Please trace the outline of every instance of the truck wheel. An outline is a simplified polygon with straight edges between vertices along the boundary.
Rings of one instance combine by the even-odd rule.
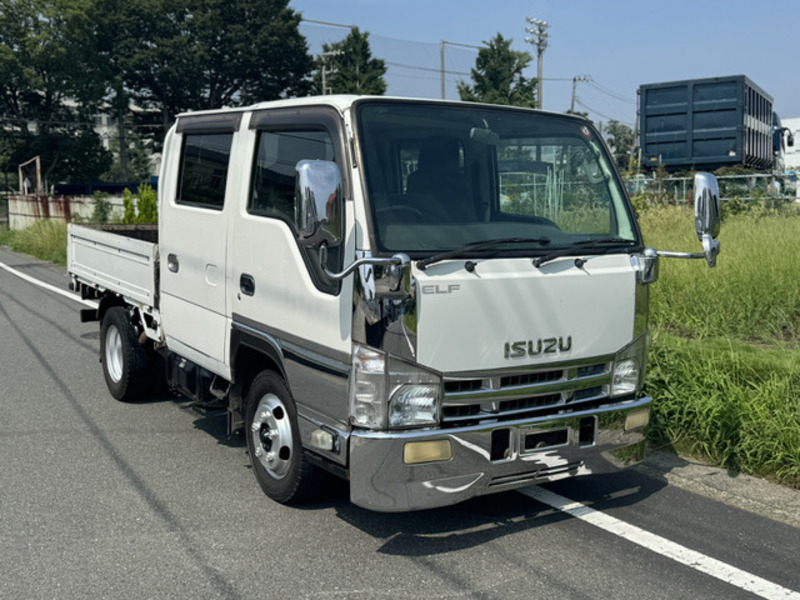
[[[109,390],[113,397],[124,402],[136,401],[145,397],[150,386],[150,366],[145,348],[138,343],[137,334],[126,310],[120,307],[113,307],[106,312],[101,325],[100,350],[104,376]]]
[[[248,450],[254,474],[263,491],[272,499],[283,504],[298,504],[309,500],[313,495],[315,470],[304,455],[299,435],[296,406],[283,379],[273,372],[265,370],[254,379],[247,394],[246,431]]]

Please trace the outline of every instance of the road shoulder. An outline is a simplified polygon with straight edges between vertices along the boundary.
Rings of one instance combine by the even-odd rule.
[[[800,490],[789,488],[752,476],[736,473],[717,467],[709,466],[666,450],[651,451],[643,463],[634,468],[638,471],[649,476],[665,480],[669,484],[726,504],[800,529]]]

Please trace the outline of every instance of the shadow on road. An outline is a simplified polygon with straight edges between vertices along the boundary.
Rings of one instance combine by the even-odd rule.
[[[378,552],[391,555],[412,556],[426,556],[458,551],[534,528],[539,528],[571,518],[564,513],[542,504],[520,492],[512,491],[477,498],[449,507],[410,513],[378,513],[359,508],[345,499],[334,505],[338,517],[376,538],[387,540]],[[617,474],[584,477],[544,485],[550,490],[603,512],[639,502],[663,488],[666,482],[631,471],[625,471]]]

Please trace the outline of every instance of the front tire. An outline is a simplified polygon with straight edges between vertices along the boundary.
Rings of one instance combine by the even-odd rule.
[[[282,504],[299,504],[313,499],[316,489],[316,470],[308,461],[303,452],[297,421],[297,412],[295,404],[283,379],[273,372],[265,371],[254,378],[247,395],[246,432],[248,451],[255,476],[263,491],[272,499]]]
[[[138,342],[138,335],[131,321],[128,311],[121,307],[112,307],[104,315],[101,326],[100,349],[103,371],[108,389],[115,399],[125,402],[133,402],[145,397],[151,386],[150,364],[145,347]]]

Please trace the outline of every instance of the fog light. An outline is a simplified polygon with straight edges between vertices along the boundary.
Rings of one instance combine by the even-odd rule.
[[[450,440],[434,440],[436,441],[412,442],[406,443],[404,447],[404,460],[405,464],[415,464],[442,461],[450,460],[452,457],[452,450]]]
[[[642,428],[648,425],[650,417],[650,408],[643,408],[645,409],[634,410],[627,414],[624,427],[624,431],[630,431]]]

